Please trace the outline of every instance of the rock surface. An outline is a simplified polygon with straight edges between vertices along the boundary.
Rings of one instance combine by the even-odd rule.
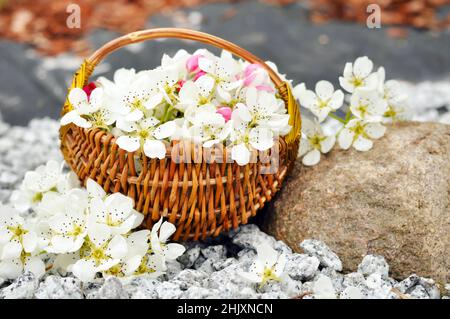
[[[374,143],[374,148],[368,152],[334,150],[315,167],[307,168],[298,163],[273,205],[269,207],[264,228],[278,239],[282,240],[296,251],[301,251],[297,244],[307,238],[314,238],[325,242],[341,259],[345,270],[355,269],[364,255],[371,254],[383,255],[390,265],[391,275],[396,278],[404,278],[412,273],[433,278],[443,283],[449,282],[450,253],[450,125],[427,123],[405,122],[389,127],[386,136]],[[386,269],[381,274],[385,276]]]

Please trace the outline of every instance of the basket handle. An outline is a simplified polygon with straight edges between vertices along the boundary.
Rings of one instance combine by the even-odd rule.
[[[221,38],[202,32],[193,30],[178,28],[157,28],[138,31],[130,33],[115,39],[105,44],[91,55],[82,65],[74,77],[71,88],[78,87],[82,87],[87,84],[88,80],[94,69],[103,59],[116,50],[127,45],[153,39],[162,38],[175,38],[192,40],[200,42],[224,49],[249,62],[258,64],[265,68],[276,87],[281,97],[285,102],[290,118],[289,123],[292,127],[291,131],[286,137],[286,142],[289,144],[299,139],[300,131],[300,111],[296,101],[292,94],[289,84],[283,81],[275,71],[266,64],[263,60],[235,44]],[[64,114],[72,108],[67,98],[62,113]]]

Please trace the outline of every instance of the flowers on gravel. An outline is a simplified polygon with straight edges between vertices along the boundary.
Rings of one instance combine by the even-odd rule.
[[[33,224],[25,220],[13,207],[0,204],[0,278],[14,279],[24,271],[31,271],[39,276],[44,274],[45,270],[45,266],[41,259],[35,255],[39,252],[38,241],[38,237],[34,229]]]
[[[299,100],[300,104],[310,111],[314,117],[312,121],[307,118],[303,117],[302,122],[302,139],[299,152],[304,165],[309,166],[315,165],[320,162],[321,155],[329,152],[337,141],[340,148],[346,150],[352,147],[359,151],[369,151],[373,146],[373,140],[381,138],[386,133],[386,128],[383,123],[403,119],[407,103],[407,96],[402,91],[399,83],[394,80],[385,81],[385,69],[381,67],[373,73],[373,62],[367,57],[359,57],[352,63],[346,63],[343,74],[338,80],[343,89],[351,94],[346,98],[341,90],[335,90],[332,84],[326,81],[319,81],[316,85],[315,92],[308,90],[304,83],[297,85],[293,91],[295,97]],[[344,116],[339,115],[340,109],[346,111]],[[344,106],[344,101],[349,103]]]
[[[79,182],[74,182],[73,173],[63,173],[61,163],[52,161],[27,174],[20,189],[15,192],[14,199],[39,197],[39,204],[31,206],[31,213],[21,212],[13,207],[0,204],[0,278],[14,279],[24,271],[32,271],[37,278],[43,276],[47,267],[57,271],[71,272],[83,282],[93,281],[98,275],[127,277],[145,274],[156,277],[164,274],[167,268],[166,263],[179,257],[186,250],[182,245],[168,242],[170,237],[176,230],[174,225],[161,218],[151,230],[136,230],[143,222],[143,215],[133,208],[134,204],[132,199],[120,193],[108,194],[93,179],[87,179],[87,188],[80,188]],[[21,202],[14,202],[13,205],[23,208]]]
[[[178,51],[173,57],[164,54],[160,66],[151,70],[136,71],[132,69],[120,69],[116,71],[112,81],[103,77],[83,88],[74,88],[70,91],[68,99],[73,109],[61,118],[61,125],[74,124],[83,128],[98,128],[111,132],[115,137],[119,147],[129,152],[142,153],[151,158],[164,158],[172,141],[187,140],[209,148],[216,144],[229,146],[234,160],[240,165],[245,165],[254,158],[248,154],[271,149],[279,135],[285,135],[290,131],[289,118],[283,101],[278,95],[267,72],[262,66],[235,59],[230,53],[223,51],[219,57],[204,49],[200,49],[191,54],[183,50]],[[336,92],[328,105],[333,110],[339,106],[339,92]],[[328,90],[324,87],[322,99],[327,99]]]
[[[250,282],[259,284],[260,287],[263,287],[267,282],[272,281],[281,281],[286,262],[286,257],[284,254],[280,254],[272,248],[270,244],[266,242],[263,242],[256,246],[257,253],[257,257],[250,267],[248,272],[240,272],[239,275]]]

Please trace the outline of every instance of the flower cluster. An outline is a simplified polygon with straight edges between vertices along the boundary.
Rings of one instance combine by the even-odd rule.
[[[223,51],[219,57],[204,49],[200,49],[191,54],[183,50],[178,51],[173,57],[164,55],[160,66],[154,69],[137,72],[133,69],[120,69],[115,72],[113,81],[102,77],[84,89],[75,88],[70,91],[68,98],[74,109],[61,118],[61,126],[71,123],[84,128],[96,127],[110,131],[117,139],[119,147],[129,152],[143,152],[147,157],[163,159],[166,155],[167,147],[172,140],[188,140],[209,149],[217,143],[231,147],[231,156],[240,166],[249,163],[252,152],[269,150],[273,145],[276,137],[286,135],[291,129],[283,100],[278,95],[265,69],[258,64],[254,64],[234,59],[230,53]]]
[[[373,62],[366,57],[359,57],[352,63],[347,63],[339,80],[341,87],[350,94],[348,100],[348,109],[346,115],[342,118],[335,113],[344,105],[345,97],[341,90],[335,90],[334,86],[328,81],[319,81],[315,87],[315,91],[307,90],[303,83],[295,87],[294,94],[299,100],[301,105],[311,111],[315,118],[313,121],[303,117],[302,140],[300,146],[300,154],[303,164],[309,166],[316,165],[320,160],[321,155],[331,151],[336,141],[342,149],[346,150],[353,146],[357,151],[369,151],[373,145],[372,139],[379,139],[385,134],[386,128],[382,123],[402,118],[405,108],[407,96],[401,92],[398,81],[393,80],[385,81],[385,69],[381,67],[373,73]],[[321,126],[329,118],[337,120],[340,124],[337,130],[331,134],[325,134]]]
[[[175,231],[175,225],[159,220],[151,230],[143,230],[131,231],[142,223],[143,215],[133,209],[133,199],[119,193],[107,194],[95,181],[88,179],[86,189],[79,188],[79,184],[74,173],[63,174],[61,163],[51,161],[32,172],[27,173],[19,190],[14,192],[11,199],[14,207],[0,204],[0,277],[10,279],[17,278],[25,269],[40,277],[45,273],[47,267],[44,261],[51,260],[53,269],[72,273],[84,282],[93,281],[99,272],[104,276],[132,276],[141,274],[162,275],[166,269],[166,261],[175,259],[185,251],[184,245],[166,242]],[[31,208],[33,212],[32,217],[24,218],[21,213]]]

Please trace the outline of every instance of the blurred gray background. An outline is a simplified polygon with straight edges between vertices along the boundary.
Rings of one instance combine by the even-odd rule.
[[[302,4],[296,3],[285,6],[274,6],[255,1],[244,1],[235,3],[223,3],[202,5],[176,11],[169,14],[159,14],[152,16],[146,26],[147,28],[172,26],[193,28],[219,36],[236,43],[264,59],[268,59],[276,63],[282,73],[286,73],[295,83],[304,82],[310,88],[318,81],[323,79],[335,82],[342,71],[345,63],[363,55],[369,56],[377,66],[382,65],[387,69],[387,78],[403,79],[414,83],[446,79],[450,79],[450,30],[435,32],[408,28],[408,34],[403,38],[394,38],[388,35],[387,26],[380,29],[370,29],[360,24],[335,21],[320,25],[312,24],[308,17],[307,8]],[[71,77],[82,61],[82,57],[67,53],[49,57],[42,56],[26,45],[6,40],[0,40],[0,112],[4,121],[17,125],[26,125],[32,118],[47,116],[57,118],[64,100]],[[169,40],[148,42],[128,47],[113,54],[98,67],[93,78],[99,75],[112,76],[114,70],[120,67],[133,67],[139,70],[153,67],[159,64],[163,53],[172,54],[181,48],[192,51],[205,45],[184,41]],[[97,29],[88,35],[89,41],[94,49],[119,35],[113,32]]]

